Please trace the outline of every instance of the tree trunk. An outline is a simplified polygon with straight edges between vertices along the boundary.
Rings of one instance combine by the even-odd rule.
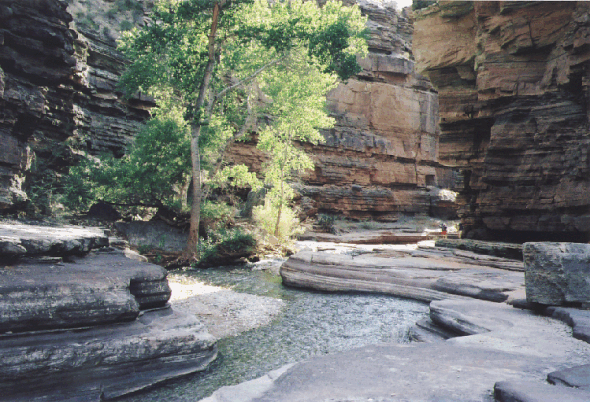
[[[197,115],[197,119],[191,126],[191,150],[193,191],[190,222],[190,226],[188,240],[182,258],[186,260],[194,259],[197,252],[197,246],[199,239],[200,211],[202,194],[199,141],[203,118],[202,113],[202,109],[205,99],[205,95],[209,88],[215,62],[215,37],[217,29],[220,7],[219,2],[214,3],[211,31],[209,37],[209,47],[208,62],[206,66],[195,107]]]
[[[191,141],[192,177],[193,186],[191,212],[190,217],[190,226],[187,244],[184,252],[186,259],[189,259],[197,253],[197,245],[199,238],[200,214],[201,200],[202,196],[201,179],[199,141],[201,125],[199,124],[191,127],[192,136]]]
[[[275,228],[274,236],[278,238],[279,238],[279,228],[282,210],[283,201],[284,197],[284,184],[283,177],[281,177],[281,185],[280,202],[279,202],[277,218]]]

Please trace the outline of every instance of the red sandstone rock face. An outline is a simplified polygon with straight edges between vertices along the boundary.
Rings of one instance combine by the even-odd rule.
[[[590,92],[588,86],[590,61],[590,2],[442,2],[416,14],[414,45],[417,62],[439,92],[441,121],[440,162],[457,167],[463,174],[459,212],[467,232],[477,235],[504,237],[510,234],[515,240],[540,239],[574,239],[586,241],[590,233],[590,171],[589,146]]]
[[[317,146],[302,145],[314,160],[315,170],[303,176],[298,189],[308,204],[305,208],[315,212],[339,213],[352,218],[390,219],[400,213],[427,213],[435,211],[448,215],[454,214],[454,207],[441,203],[437,209],[439,198],[427,186],[439,185],[447,187],[453,179],[447,170],[438,164],[438,102],[437,93],[426,78],[415,73],[412,52],[412,24],[407,12],[399,12],[394,7],[362,0],[357,3],[368,18],[367,26],[369,31],[369,56],[359,62],[364,69],[359,75],[340,85],[327,96],[329,108],[337,120],[335,128],[323,133],[326,142]],[[258,170],[265,157],[253,149],[253,144],[235,144],[230,151],[232,161],[247,164]]]

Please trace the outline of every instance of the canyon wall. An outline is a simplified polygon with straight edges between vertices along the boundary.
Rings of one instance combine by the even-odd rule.
[[[323,132],[325,143],[315,146],[301,145],[311,154],[315,164],[315,170],[303,176],[297,188],[303,199],[302,206],[309,212],[339,213],[352,218],[368,218],[386,220],[402,214],[431,213],[454,214],[454,203],[449,199],[445,200],[435,186],[448,187],[453,180],[449,169],[440,166],[438,162],[438,96],[428,79],[415,72],[412,51],[412,38],[413,28],[409,10],[398,11],[393,4],[362,1],[356,2],[367,17],[369,56],[360,61],[363,71],[328,94],[328,107],[337,121],[334,128]],[[232,147],[232,162],[249,164],[258,170],[265,157],[254,149],[255,144],[238,143]]]
[[[122,0],[0,0],[0,141],[5,144],[0,151],[0,210],[20,209],[27,197],[50,196],[55,184],[83,150],[96,154],[106,150],[120,156],[148,115],[154,102],[140,95],[125,101],[115,85],[125,66],[125,59],[114,49],[119,31],[144,23],[151,0],[138,1]],[[448,186],[452,180],[449,170],[438,164],[438,106],[437,93],[426,78],[415,72],[412,51],[412,22],[408,11],[396,11],[394,4],[361,1],[357,2],[368,17],[369,56],[360,61],[364,70],[357,76],[342,84],[328,95],[329,110],[337,119],[336,127],[323,133],[327,142],[318,146],[302,145],[312,156],[316,165],[315,170],[305,175],[297,186],[302,198],[301,204],[310,215],[319,212],[337,213],[354,218],[391,219],[402,213],[430,213],[455,214],[452,198],[442,196],[436,186]],[[234,144],[229,153],[230,163],[245,163],[255,170],[261,171],[264,158],[253,142]]]
[[[95,154],[107,150],[122,155],[128,143],[149,114],[147,110],[154,103],[140,95],[126,102],[115,88],[125,62],[121,55],[115,51],[115,40],[91,27],[78,26],[78,31],[71,29],[73,19],[67,8],[68,2],[61,0],[0,0],[0,144],[0,209],[20,208],[27,198],[26,187],[32,192],[38,191],[40,196],[46,196],[51,187],[75,160],[77,152],[83,149]]]
[[[446,2],[442,1],[415,14],[414,49],[417,63],[439,92],[441,127],[439,154],[441,163],[454,168],[462,179],[457,181],[459,212],[466,236],[519,241],[536,240],[567,240],[588,241],[590,232],[590,138],[589,134],[590,104],[589,78],[590,42],[590,2]]]

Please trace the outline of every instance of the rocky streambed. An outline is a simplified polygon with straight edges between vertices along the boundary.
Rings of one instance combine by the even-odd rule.
[[[559,401],[590,401],[590,381],[588,359],[590,355],[590,312],[581,308],[581,293],[587,294],[584,280],[589,274],[590,246],[582,244],[554,243],[527,243],[524,248],[508,244],[508,254],[520,249],[525,262],[449,248],[402,250],[385,249],[359,250],[342,253],[337,248],[303,251],[290,258],[281,269],[282,279],[290,285],[335,291],[358,291],[384,293],[430,301],[428,318],[419,322],[411,331],[412,337],[422,342],[407,344],[376,344],[326,356],[318,356],[296,364],[285,366],[255,380],[220,389],[204,402],[251,401]],[[463,244],[462,249],[484,248],[491,254],[497,254],[501,244]],[[533,283],[525,282],[524,271],[535,278]],[[558,306],[548,306],[547,299]]]
[[[234,267],[206,271],[177,273],[168,278],[165,269],[139,260],[141,256],[115,248],[126,244],[96,229],[0,226],[0,250],[3,254],[0,288],[0,353],[0,400],[95,400],[115,398],[130,392],[151,388],[123,398],[129,401],[193,401],[211,394],[205,401],[399,401],[403,400],[480,401],[589,401],[590,314],[584,309],[590,247],[582,244],[556,243],[531,243],[523,246],[451,240],[431,241],[411,246],[301,242],[302,250],[281,265],[282,287],[279,277],[268,272]],[[164,381],[165,385],[154,389],[150,386]]]

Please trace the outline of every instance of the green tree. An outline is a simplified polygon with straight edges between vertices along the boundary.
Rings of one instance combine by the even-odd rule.
[[[164,104],[155,111],[155,115],[137,135],[124,157],[118,159],[108,153],[97,157],[84,158],[80,164],[70,168],[69,174],[64,181],[64,203],[74,209],[86,209],[91,204],[99,200],[118,205],[146,207],[173,207],[181,200],[185,200],[191,173],[190,158],[190,130],[179,108]]]
[[[335,73],[343,80],[361,71],[355,56],[366,52],[364,33],[365,19],[361,17],[358,7],[344,7],[341,3],[330,1],[320,8],[315,2],[296,0],[270,3],[265,0],[160,0],[155,6],[151,21],[141,30],[133,30],[122,35],[121,47],[133,62],[121,80],[128,93],[139,90],[150,93],[159,88],[170,88],[178,101],[186,110],[191,132],[191,152],[193,191],[189,238],[185,252],[187,259],[196,252],[202,193],[201,148],[211,144],[223,145],[242,136],[256,121],[258,109],[255,101],[261,96],[253,82],[261,73],[287,65],[291,55],[296,53],[304,57],[306,63],[323,73]],[[217,166],[208,166],[215,174],[220,170]],[[219,165],[218,157],[212,165]]]
[[[318,128],[331,128],[336,121],[325,111],[326,93],[337,85],[337,76],[323,73],[307,63],[303,55],[292,52],[288,63],[282,67],[266,72],[260,76],[261,87],[272,101],[266,110],[272,118],[272,123],[260,131],[258,147],[269,154],[271,158],[265,169],[265,179],[272,187],[266,198],[275,217],[274,234],[277,238],[282,237],[279,229],[283,210],[293,198],[294,193],[288,182],[296,175],[313,168],[313,163],[304,150],[296,146],[296,142],[308,142],[314,144],[325,141]]]

